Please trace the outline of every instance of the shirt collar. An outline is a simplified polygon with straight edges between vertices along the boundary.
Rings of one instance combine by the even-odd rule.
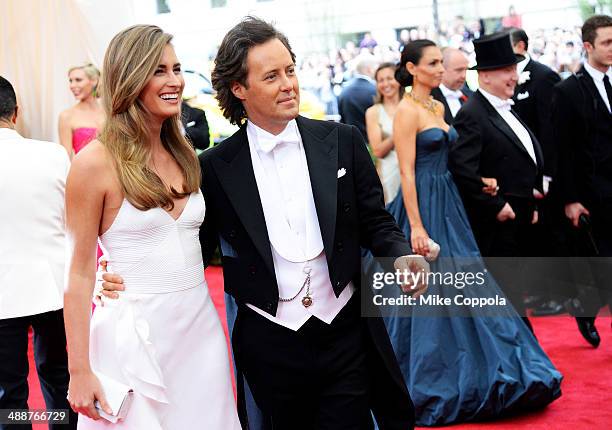
[[[11,128],[5,127],[0,127],[0,140],[11,139],[22,138],[22,136],[15,130]]]
[[[459,99],[463,96],[463,93],[459,90],[452,90],[447,87],[443,84],[440,84],[439,87],[441,91],[445,98],[452,97]]]
[[[283,131],[277,135],[274,135],[259,127],[249,120],[247,123],[247,131],[249,135],[255,137],[255,142],[253,142],[256,150],[268,153],[272,151],[278,144],[285,143],[300,143],[301,139],[297,125],[296,120],[292,119],[287,125]]]
[[[496,110],[509,111],[514,104],[514,101],[511,99],[502,99],[496,96],[489,93],[483,89],[479,87],[478,91],[480,91],[483,96],[491,103]]]
[[[612,66],[610,66],[605,74],[602,72],[596,69],[589,64],[588,61],[585,61],[584,64],[585,69],[591,77],[595,80],[599,81],[603,81],[605,75],[608,75],[609,79],[612,80]]]
[[[354,73],[353,77],[356,79],[363,79],[371,83],[376,84],[376,81],[370,77],[369,76],[357,73]]]
[[[525,58],[518,63],[517,64],[517,73],[520,75],[524,70],[527,65],[531,59],[528,53],[524,52],[526,53],[522,54]]]

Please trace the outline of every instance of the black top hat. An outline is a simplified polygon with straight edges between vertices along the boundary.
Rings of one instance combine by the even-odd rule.
[[[522,61],[525,57],[514,53],[512,46],[510,34],[507,32],[499,32],[493,34],[481,37],[473,41],[476,57],[477,64],[470,69],[475,70],[488,70],[506,67]]]

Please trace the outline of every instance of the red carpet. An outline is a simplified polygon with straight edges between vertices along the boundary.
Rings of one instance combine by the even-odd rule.
[[[562,386],[563,396],[543,410],[511,417],[493,422],[457,425],[447,427],[453,430],[478,429],[508,430],[512,429],[547,430],[565,429],[578,430],[596,430],[612,428],[612,346],[612,331],[610,325],[610,317],[598,318],[597,325],[602,337],[602,343],[598,349],[594,349],[583,340],[578,331],[574,320],[567,316],[542,318],[532,318],[532,322],[541,345],[564,376]],[[216,305],[226,331],[222,286],[222,277],[220,268],[210,268],[206,274],[212,298]],[[30,408],[45,408],[36,373],[30,344]],[[34,430],[45,430],[47,425],[33,425]]]

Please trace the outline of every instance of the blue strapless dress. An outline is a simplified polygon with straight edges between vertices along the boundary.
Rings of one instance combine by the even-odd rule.
[[[543,407],[561,395],[560,387],[562,376],[556,369],[529,330],[509,304],[494,316],[484,316],[476,313],[471,316],[428,316],[426,309],[415,309],[411,317],[401,317],[398,310],[398,315],[389,315],[384,318],[392,344],[415,407],[418,426],[431,426],[460,422],[491,419],[509,412]],[[457,139],[457,132],[451,127],[448,132],[440,128],[427,129],[417,134],[416,145],[415,177],[419,208],[424,226],[430,237],[441,246],[439,258],[432,265],[432,271],[460,270],[456,257],[467,257],[471,262],[471,270],[475,270],[474,263],[485,269],[458,191],[447,166],[449,144]],[[406,236],[410,239],[410,228],[400,189],[397,196],[387,207]],[[464,296],[492,297],[504,295],[488,273],[486,288],[461,290]],[[458,294],[457,288],[431,285],[426,293],[449,297]]]

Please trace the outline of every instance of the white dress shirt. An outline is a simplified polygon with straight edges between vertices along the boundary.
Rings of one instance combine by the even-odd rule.
[[[452,90],[448,88],[442,83],[439,87],[448,104],[453,119],[462,106],[460,100],[464,95],[460,90]]]
[[[533,161],[537,166],[537,159],[535,153],[534,146],[530,135],[527,129],[521,123],[511,111],[511,107],[514,105],[514,101],[510,98],[505,100],[491,94],[481,88],[478,91],[490,102],[495,109],[509,126],[527,151]]]
[[[605,88],[603,80],[605,75],[607,75],[612,86],[612,66],[610,66],[605,74],[591,66],[587,61],[584,64],[585,69],[591,77],[592,77],[596,87],[602,98],[609,112],[612,112],[608,97]]]
[[[24,138],[11,128],[0,128],[0,319],[28,316],[61,309],[63,305],[64,275],[66,256],[64,205],[65,183],[70,164],[66,149],[55,143],[38,141]]]
[[[520,75],[524,70],[527,65],[531,59],[528,53],[523,53],[525,54],[522,54],[525,58],[518,63],[517,64],[517,73]]]
[[[310,317],[314,316],[329,324],[346,304],[356,289],[351,282],[337,298],[332,287],[313,195],[307,163],[301,137],[296,123],[293,119],[278,136],[274,136],[249,121],[247,127],[249,146],[255,177],[262,205],[272,252],[275,274],[279,290],[279,296],[286,299],[298,296],[290,301],[279,301],[276,316],[272,316],[251,304],[246,304],[253,310],[271,321],[293,330],[298,330]],[[313,304],[307,308],[303,306],[302,299],[306,294],[306,287],[298,294],[306,278],[305,270],[310,269],[311,277],[310,295]]]

